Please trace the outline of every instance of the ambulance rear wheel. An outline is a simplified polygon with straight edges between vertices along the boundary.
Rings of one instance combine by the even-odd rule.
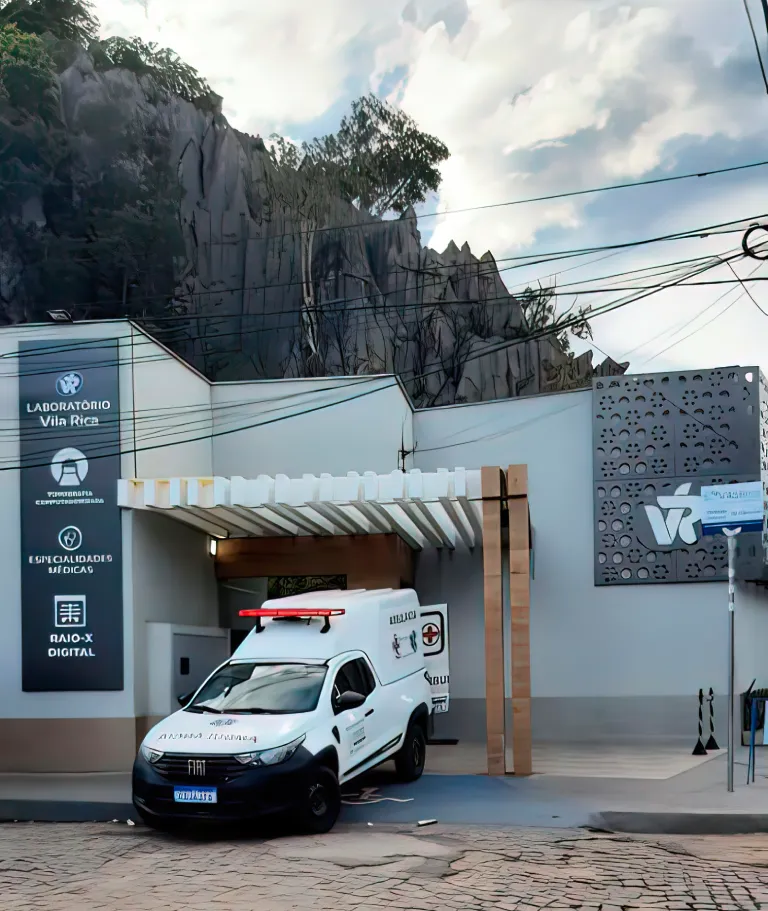
[[[395,756],[395,765],[398,778],[404,782],[411,782],[420,778],[424,770],[426,751],[426,737],[421,724],[411,722],[407,730],[403,746]]]
[[[305,801],[302,810],[302,828],[312,834],[322,834],[331,830],[337,821],[341,807],[341,794],[337,777],[329,768],[321,767],[311,777],[306,792]]]

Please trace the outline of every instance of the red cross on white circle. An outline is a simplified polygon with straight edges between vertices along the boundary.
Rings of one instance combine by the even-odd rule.
[[[424,644],[431,647],[440,637],[440,631],[437,625],[432,622],[425,624],[422,630],[422,636]]]

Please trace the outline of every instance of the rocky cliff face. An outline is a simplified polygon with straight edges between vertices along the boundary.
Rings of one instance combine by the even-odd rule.
[[[0,290],[5,321],[18,322],[36,317],[52,303],[36,300],[28,279],[30,241],[56,231],[57,208],[50,200],[64,192],[68,204],[77,205],[80,182],[92,187],[107,159],[144,192],[158,170],[169,166],[179,192],[173,203],[177,217],[165,230],[171,279],[164,268],[125,258],[98,281],[123,283],[119,306],[100,310],[75,298],[69,304],[78,316],[116,315],[130,312],[209,376],[221,380],[395,372],[401,375],[418,406],[483,400],[587,385],[594,374],[622,373],[626,366],[607,361],[593,368],[590,353],[574,359],[564,353],[553,336],[525,341],[528,330],[519,302],[507,292],[490,253],[478,259],[468,248],[451,244],[441,254],[422,246],[413,211],[394,221],[380,221],[339,200],[314,234],[310,259],[317,347],[309,365],[303,343],[302,314],[306,292],[307,264],[302,262],[299,219],[270,194],[270,161],[261,140],[236,132],[221,114],[205,113],[123,70],[96,71],[88,55],[79,50],[60,74],[60,118],[56,126],[69,150],[47,168],[38,164],[39,178],[12,211],[0,202],[0,222],[23,224],[24,244],[5,230],[0,253]],[[127,135],[141,137],[126,150],[120,144]]]

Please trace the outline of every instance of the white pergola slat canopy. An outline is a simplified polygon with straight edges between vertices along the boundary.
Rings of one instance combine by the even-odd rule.
[[[256,479],[213,477],[153,479],[127,479],[118,481],[118,505],[124,508],[161,511],[215,537],[322,536],[397,533],[415,550],[430,546],[452,549],[460,546],[472,549],[482,540],[481,471],[458,468],[451,470],[439,469],[435,472],[397,471],[385,475],[352,472],[340,477],[306,474],[300,478],[260,475]]]

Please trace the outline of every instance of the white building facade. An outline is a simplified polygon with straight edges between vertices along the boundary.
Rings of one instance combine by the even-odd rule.
[[[146,728],[174,708],[174,699],[227,656],[247,625],[237,611],[260,604],[273,586],[294,575],[291,553],[302,551],[307,584],[336,579],[349,586],[413,584],[422,604],[448,604],[450,635],[450,712],[436,719],[437,735],[475,741],[486,739],[486,632],[481,468],[527,466],[532,549],[530,588],[530,680],[533,741],[651,740],[694,735],[698,690],[713,688],[722,739],[727,669],[727,585],[709,550],[700,554],[703,579],[684,575],[699,546],[679,540],[638,546],[617,532],[599,530],[605,500],[621,510],[625,465],[634,484],[658,454],[625,449],[619,440],[627,425],[627,378],[616,378],[616,387],[415,411],[398,381],[390,376],[211,384],[132,324],[124,321],[10,328],[0,333],[0,525],[3,531],[0,659],[0,771],[127,771]],[[763,658],[768,637],[768,604],[760,584],[740,581],[737,598],[737,693],[767,676]],[[605,468],[613,447],[601,454],[600,401],[607,394],[625,409],[614,420],[616,481]],[[84,401],[111,372],[117,392],[107,407],[68,412],[59,403]],[[758,461],[719,474],[748,479],[761,476],[759,393],[753,440]],[[105,494],[96,505],[71,499],[103,475]],[[50,489],[41,499],[64,499],[71,505],[44,507],[28,481],[36,472]],[[718,473],[703,457],[691,483],[706,483]],[[664,580],[636,573],[658,563],[674,568]],[[71,414],[100,418],[101,424],[71,426]],[[119,535],[107,554],[109,532],[99,533],[101,516]],[[509,591],[503,592],[505,637],[510,636]],[[90,574],[62,573],[55,566],[93,566]],[[675,418],[699,412],[689,394]],[[654,480],[677,486],[679,478],[670,467]],[[83,459],[56,456],[74,449],[83,456],[90,474],[81,478]],[[54,414],[66,422],[56,428],[39,423]],[[710,427],[712,415],[701,413],[699,424]],[[647,527],[630,530],[645,542]],[[609,579],[603,564],[618,569]]]

